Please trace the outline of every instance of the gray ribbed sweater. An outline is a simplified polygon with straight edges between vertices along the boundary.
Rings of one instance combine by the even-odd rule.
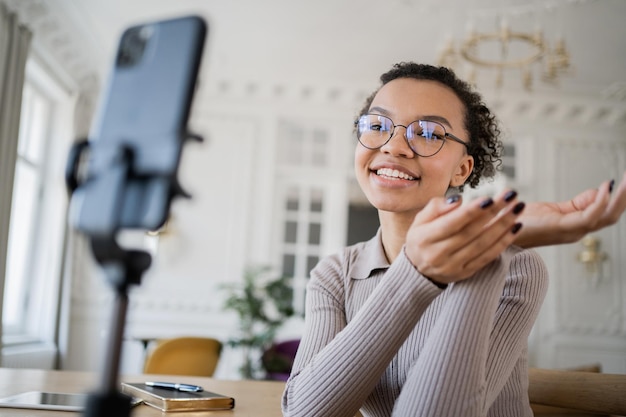
[[[372,240],[346,248],[342,253],[325,258],[312,271],[307,290],[304,334],[283,397],[283,416],[324,417],[354,416],[359,408],[366,417],[411,416],[532,416],[527,396],[527,339],[547,289],[547,271],[537,252],[511,247],[496,260],[469,279],[453,284],[443,291],[420,275],[402,252],[391,266],[386,260],[379,232]]]

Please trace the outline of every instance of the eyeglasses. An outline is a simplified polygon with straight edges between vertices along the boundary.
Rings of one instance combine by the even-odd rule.
[[[417,120],[411,123],[407,126],[403,125],[397,125],[389,118],[385,116],[376,114],[367,114],[362,116],[355,122],[357,138],[362,145],[367,148],[373,150],[378,149],[387,144],[394,134],[395,128],[400,126],[406,128],[405,138],[412,151],[419,156],[424,157],[429,157],[438,153],[442,148],[447,138],[464,145],[469,150],[468,144],[452,134],[447,133],[443,125],[437,122],[426,120]]]

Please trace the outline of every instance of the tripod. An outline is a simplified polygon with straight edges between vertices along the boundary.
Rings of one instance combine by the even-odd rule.
[[[139,285],[143,274],[149,267],[152,259],[148,253],[136,250],[123,250],[114,239],[92,238],[91,243],[93,253],[97,261],[101,264],[109,282],[115,291],[115,299],[108,344],[104,364],[102,371],[99,392],[90,393],[87,400],[85,416],[90,417],[126,417],[130,415],[131,405],[131,398],[118,392],[118,382],[121,354],[121,346],[124,333],[128,304],[128,291],[131,285]]]
[[[119,392],[118,387],[119,371],[121,360],[121,351],[128,307],[128,291],[132,285],[140,285],[143,275],[150,266],[152,259],[149,253],[141,250],[131,250],[120,247],[115,238],[119,225],[120,212],[116,212],[111,218],[111,225],[88,232],[93,255],[101,267],[115,294],[115,300],[112,313],[108,344],[102,371],[99,391],[88,394],[85,417],[126,417],[130,415],[131,405],[131,398]],[[109,175],[117,180],[107,183],[115,188],[122,187],[134,178],[133,162],[135,158],[131,149],[127,147],[121,147],[116,158],[109,168]],[[66,182],[71,194],[81,185],[78,176],[80,155],[90,147],[88,141],[84,140],[74,145],[71,150],[66,173]],[[168,178],[169,190],[167,197],[169,203],[176,196],[190,197],[174,178]],[[200,135],[188,134],[184,139],[203,140]],[[107,233],[99,233],[95,230],[107,230]]]

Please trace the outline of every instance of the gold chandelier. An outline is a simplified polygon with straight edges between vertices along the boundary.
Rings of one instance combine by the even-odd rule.
[[[488,69],[496,71],[495,85],[498,89],[503,86],[504,71],[514,69],[520,72],[522,84],[526,90],[531,90],[533,79],[533,67],[541,63],[541,77],[543,81],[556,84],[558,78],[571,70],[570,55],[562,38],[558,39],[551,48],[539,29],[532,32],[520,32],[511,30],[503,18],[499,30],[488,32],[479,32],[471,29],[457,49],[453,40],[448,41],[438,58],[438,64],[454,69],[459,74],[461,63],[466,69],[465,78],[471,83],[476,83],[476,69]]]

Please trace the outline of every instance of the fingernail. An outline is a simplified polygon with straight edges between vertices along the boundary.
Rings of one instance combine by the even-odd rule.
[[[514,206],[513,210],[512,210],[514,214],[519,214],[525,207],[525,203],[523,202],[519,202]]]
[[[455,203],[459,201],[461,197],[459,194],[457,194],[450,196],[446,201],[446,203],[451,204]]]
[[[480,203],[480,208],[484,209],[490,206],[494,203],[493,199],[489,198]]]
[[[509,202],[514,199],[517,195],[517,192],[513,190],[511,190],[505,194],[504,199],[505,202]]]
[[[514,234],[518,233],[522,226],[522,223],[515,223],[511,230],[512,233]]]
[[[609,193],[612,193],[615,183],[615,181],[616,180],[612,179],[609,185]]]

